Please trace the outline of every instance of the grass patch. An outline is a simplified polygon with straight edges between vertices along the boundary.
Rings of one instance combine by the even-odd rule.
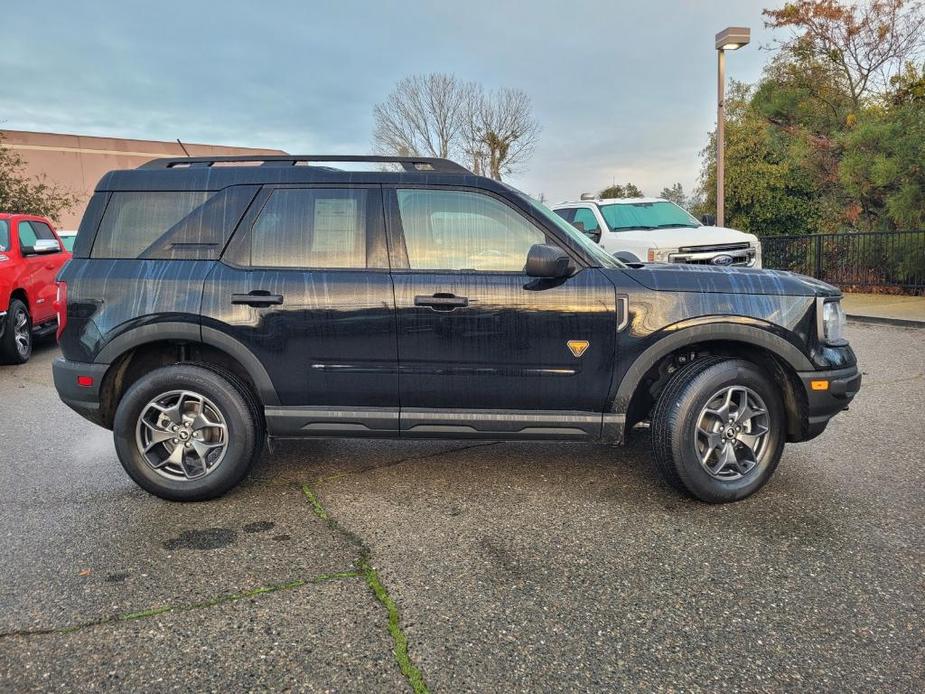
[[[360,566],[364,579],[376,598],[386,609],[388,616],[388,630],[393,640],[394,646],[393,653],[402,673],[405,677],[415,694],[429,694],[429,690],[423,677],[423,673],[412,661],[409,654],[407,637],[401,627],[399,611],[396,604],[382,583],[375,569],[365,559],[360,561]]]
[[[285,583],[263,586],[242,592],[221,595],[203,602],[177,605],[168,605],[117,615],[67,627],[16,631],[0,634],[0,638],[12,636],[24,636],[48,634],[67,634],[91,627],[138,620],[175,612],[186,612],[213,607],[219,605],[266,594],[298,588],[306,585],[322,583],[328,581],[359,577],[361,574],[355,570],[326,573],[307,579],[299,579]]]
[[[329,521],[329,515],[320,502],[316,494],[308,484],[303,484],[302,489],[303,493],[310,503],[316,516],[325,521]]]

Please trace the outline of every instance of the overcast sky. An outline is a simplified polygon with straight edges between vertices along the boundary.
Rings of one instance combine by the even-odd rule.
[[[650,195],[679,180],[689,192],[699,174],[699,154],[715,121],[716,63],[713,35],[729,24],[752,27],[752,45],[728,56],[728,76],[754,82],[770,54],[757,48],[771,39],[762,24],[761,8],[782,4],[777,0],[521,1],[368,2],[184,1],[8,2],[3,11],[3,48],[0,52],[0,128],[30,130],[280,148],[292,153],[368,153],[371,147],[372,109],[401,77],[416,73],[445,72],[492,87],[517,87],[529,93],[542,129],[535,155],[510,182],[533,195],[543,192],[551,203],[630,179]]]

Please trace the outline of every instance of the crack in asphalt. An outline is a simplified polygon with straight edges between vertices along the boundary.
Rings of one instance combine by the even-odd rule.
[[[0,633],[0,639],[19,636],[23,637],[56,634],[69,634],[89,628],[138,620],[169,613],[179,613],[205,609],[228,603],[272,593],[295,589],[308,585],[313,585],[329,581],[363,577],[359,570],[351,570],[323,574],[307,579],[299,579],[283,583],[263,586],[237,593],[223,594],[202,602],[163,606],[109,616],[66,627],[56,627],[16,630]]]
[[[429,690],[424,679],[422,671],[416,666],[410,656],[407,637],[401,626],[400,615],[397,605],[382,582],[377,571],[370,562],[371,552],[368,546],[360,536],[346,528],[328,513],[315,492],[309,484],[302,484],[303,493],[310,503],[313,511],[332,531],[338,533],[357,547],[359,554],[356,561],[358,573],[363,578],[378,602],[385,608],[388,616],[388,630],[393,642],[393,654],[402,674],[415,694],[429,694]]]

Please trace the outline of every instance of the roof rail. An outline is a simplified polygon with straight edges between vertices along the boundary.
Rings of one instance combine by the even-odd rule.
[[[364,155],[235,155],[233,156],[202,156],[153,159],[137,168],[142,169],[158,169],[210,167],[218,163],[251,163],[262,166],[294,166],[298,162],[349,162],[398,163],[408,172],[425,172],[429,171],[445,173],[472,174],[469,170],[459,164],[448,159],[423,157]]]

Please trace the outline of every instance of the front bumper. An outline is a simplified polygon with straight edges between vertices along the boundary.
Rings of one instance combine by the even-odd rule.
[[[70,361],[58,356],[54,361],[52,367],[54,383],[59,396],[64,403],[79,414],[94,423],[104,427],[103,412],[100,403],[100,388],[102,380],[110,365]],[[78,384],[78,376],[92,378],[92,384],[85,386]]]
[[[808,440],[822,433],[831,418],[848,407],[860,388],[862,377],[857,365],[850,367],[836,370],[801,372],[798,375],[806,393],[807,411],[804,426],[803,440]],[[817,389],[812,386],[814,382],[818,383],[827,382],[827,389]]]

